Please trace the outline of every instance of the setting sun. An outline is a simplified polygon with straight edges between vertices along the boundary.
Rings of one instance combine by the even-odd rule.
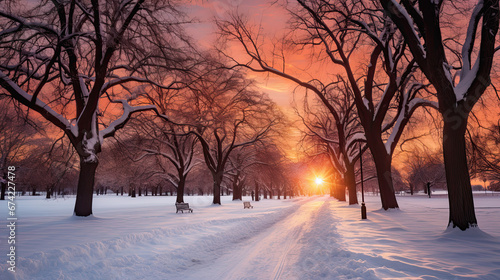
[[[316,177],[315,182],[318,186],[319,185],[323,183],[324,181],[322,178],[318,177]]]

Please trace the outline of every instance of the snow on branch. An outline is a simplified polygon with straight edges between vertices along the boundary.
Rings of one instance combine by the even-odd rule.
[[[466,76],[468,76],[469,72],[471,69],[471,56],[475,40],[477,29],[478,24],[480,19],[482,15],[483,6],[484,6],[483,0],[479,0],[478,4],[475,7],[472,13],[469,23],[468,27],[465,41],[462,48],[462,60],[463,64],[462,69],[460,75],[460,81],[465,80]]]
[[[128,121],[133,113],[144,111],[153,110],[157,111],[156,106],[152,105],[132,106],[129,104],[127,100],[118,100],[112,102],[117,103],[121,103],[123,107],[123,112],[122,116],[114,121],[107,127],[100,132],[100,137],[101,143],[104,138],[113,136],[117,130],[123,127]]]
[[[469,89],[476,78],[478,74],[479,68],[479,58],[474,64],[474,66],[469,70],[464,72],[468,72],[462,78],[462,74],[461,73],[461,78],[459,83],[456,85],[454,89],[456,97],[456,101],[458,102],[464,99]]]
[[[348,144],[347,145],[348,147],[355,144],[357,142],[362,142],[366,141],[366,137],[364,133],[362,132],[358,132],[356,133],[355,133],[347,139]]]
[[[478,25],[481,18],[483,14],[483,9],[484,5],[483,0],[479,0],[478,4],[477,4],[472,13],[469,23],[467,31],[466,38],[462,50],[462,58],[463,64],[462,69],[460,73],[460,79],[459,83],[455,86],[455,93],[457,102],[463,100],[467,92],[476,78],[478,74],[480,62],[480,54],[476,60],[476,61],[472,67],[471,55],[473,50]]]
[[[341,176],[346,172],[346,169],[345,162],[342,160],[341,153],[338,153],[331,143],[328,143],[327,145],[328,155],[331,162],[335,167],[338,171]]]
[[[393,21],[402,31],[411,49],[414,56],[417,61],[421,62],[426,59],[426,53],[423,47],[419,37],[416,32],[414,23],[412,19],[407,12],[406,9],[394,0],[384,0],[386,1],[381,1],[383,5],[385,10],[389,12]],[[423,62],[418,64],[423,65]]]
[[[20,24],[22,26],[26,28],[38,29],[38,30],[46,32],[59,37],[59,33],[49,25],[39,22],[29,22],[24,20],[24,19],[11,14],[5,13],[6,12],[0,10],[0,17],[8,18],[9,19]]]
[[[178,182],[175,181],[170,177],[165,178],[176,188],[178,188]]]
[[[39,99],[37,98],[32,101],[33,97],[23,90],[6,75],[0,71],[0,85],[9,92],[12,97],[21,103],[30,108],[36,111],[42,115],[46,119],[58,127],[67,132],[71,132],[75,137],[77,136],[75,133],[76,129],[73,129],[73,125],[64,117],[60,114],[56,112],[48,105]]]
[[[395,122],[391,133],[385,144],[386,150],[388,155],[391,155],[401,135],[406,124],[412,115],[415,110],[419,107],[425,106],[427,107],[431,107],[437,110],[439,107],[437,102],[431,101],[425,99],[419,98],[415,98],[408,102],[408,92],[404,97],[405,100],[404,107],[398,114],[397,118]]]

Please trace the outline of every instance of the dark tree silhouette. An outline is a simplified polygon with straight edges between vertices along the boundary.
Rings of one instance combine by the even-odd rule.
[[[30,147],[27,145],[34,141],[32,136],[37,133],[35,127],[26,122],[24,118],[18,115],[13,108],[12,101],[6,98],[0,97],[0,181],[1,187],[0,200],[5,200],[5,196],[7,188],[8,166],[16,166],[24,158],[30,154]]]
[[[166,122],[159,123],[152,120],[147,121],[142,119],[140,124],[135,124],[136,133],[141,135],[142,140],[137,147],[141,154],[135,161],[143,159],[150,159],[150,156],[154,156],[159,157],[158,164],[160,171],[155,173],[155,175],[161,176],[170,182],[176,188],[177,194],[176,202],[180,203],[184,202],[183,198],[184,196],[186,183],[189,174],[199,161],[196,155],[195,145],[197,144],[197,139],[195,135],[190,133],[185,126],[179,126]],[[162,163],[161,159],[167,162]]]
[[[293,29],[300,33],[293,39],[292,44],[298,46],[300,50],[310,48],[320,54],[322,60],[326,59],[343,72],[353,97],[360,123],[363,128],[367,145],[373,155],[376,168],[382,206],[385,210],[398,207],[392,181],[392,159],[393,153],[407,123],[416,109],[422,106],[438,106],[433,103],[419,97],[419,92],[427,86],[415,79],[415,61],[409,56],[401,35],[396,33],[392,23],[380,12],[376,15],[362,13],[366,10],[377,11],[362,1],[340,1],[333,3],[322,1],[298,1],[299,8],[290,12],[294,15]],[[277,45],[270,54],[262,46],[262,36],[259,28],[254,28],[239,15],[232,15],[228,21],[219,21],[218,26],[223,37],[241,43],[247,55],[247,61],[233,59],[234,65],[255,71],[273,74],[293,82],[308,91],[312,92],[323,102],[336,122],[340,122],[341,117],[327,96],[329,86],[336,81],[321,82],[320,78],[305,80],[299,73],[295,73],[286,68],[289,64],[284,47]],[[366,59],[366,65],[360,72],[350,59],[356,55]],[[290,42],[283,40],[283,44]]]
[[[453,66],[447,53],[441,28],[442,10],[447,7],[445,1],[420,0],[416,1],[402,0],[401,4],[392,0],[379,0],[383,7],[402,34],[417,64],[436,90],[439,104],[439,111],[443,119],[443,150],[450,211],[448,226],[453,227],[458,227],[462,230],[477,226],[469,172],[467,161],[465,135],[469,116],[473,108],[490,84],[490,74],[494,58],[496,38],[499,26],[499,0],[480,0],[473,9],[463,43],[461,52],[453,52],[453,55],[458,55],[460,65]],[[452,72],[459,68],[459,81],[457,84]],[[480,40],[475,39],[480,32]]]
[[[105,1],[42,1],[32,9],[19,11],[17,3],[7,0],[0,3],[0,18],[2,25],[0,36],[0,86],[13,98],[31,110],[35,111],[65,133],[78,154],[80,161],[80,175],[78,181],[77,196],[74,212],[76,216],[88,216],[92,214],[92,199],[95,173],[99,162],[98,158],[104,139],[112,136],[126,124],[132,114],[140,111],[153,110],[154,106],[140,104],[141,96],[152,87],[166,88],[175,87],[176,81],[171,74],[183,68],[187,58],[179,49],[180,27],[159,15],[164,13],[176,15],[175,20],[181,20],[182,16],[169,1],[123,1],[119,0]]]
[[[232,153],[262,141],[269,136],[275,126],[280,122],[281,114],[274,103],[265,95],[254,90],[253,81],[247,78],[237,71],[229,70],[217,66],[206,71],[206,75],[189,86],[193,98],[189,104],[191,109],[184,109],[192,113],[194,121],[191,126],[197,128],[191,132],[196,135],[201,145],[205,163],[213,178],[214,204],[221,204],[220,197],[220,189],[226,170],[226,166]]]

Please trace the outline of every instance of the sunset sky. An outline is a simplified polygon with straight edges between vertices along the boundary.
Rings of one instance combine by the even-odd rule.
[[[195,39],[196,43],[208,49],[214,46],[217,39],[216,27],[213,21],[217,18],[222,19],[227,18],[228,12],[237,12],[246,16],[253,25],[260,25],[262,34],[268,38],[278,38],[287,32],[289,16],[285,8],[280,5],[284,1],[277,1],[273,5],[273,1],[259,0],[241,1],[222,0],[220,1],[196,1],[186,9],[188,16],[196,19],[197,23],[191,24],[187,27],[188,33]],[[296,85],[282,78],[270,75],[265,75],[249,72],[248,76],[256,80],[260,90],[268,94],[282,109],[289,118],[295,121],[296,126],[300,125],[298,118],[294,112],[291,104],[295,96],[298,101],[303,97],[303,90],[297,89]],[[300,71],[303,77],[325,74],[325,69],[309,64],[308,58],[296,54],[287,61],[287,69],[297,70],[293,67],[298,66],[307,71]],[[439,150],[441,145],[438,133],[439,129],[431,133],[427,127],[418,127],[413,135],[422,134],[431,134],[419,140],[432,149]],[[500,115],[499,105],[474,110],[481,119],[498,119]],[[399,148],[394,157],[394,165],[404,172],[405,155]],[[242,58],[244,62],[247,58],[241,54],[243,50],[237,43],[229,47],[228,53],[237,59]],[[495,100],[491,95],[483,97],[486,101]],[[299,139],[299,132],[297,128],[295,140]],[[405,149],[411,147],[412,143],[406,143]],[[295,143],[291,143],[291,149],[295,151]],[[473,180],[473,184],[478,184],[480,180]],[[288,153],[292,157],[297,151]],[[336,69],[328,69],[331,74]],[[493,80],[498,75],[494,71]]]
[[[187,29],[190,35],[194,37],[198,43],[207,48],[212,47],[217,39],[216,28],[214,23],[214,19],[219,18],[223,18],[227,15],[228,11],[237,11],[246,15],[253,21],[262,25],[264,33],[269,36],[280,36],[287,27],[288,14],[285,9],[277,4],[273,5],[269,1],[263,0],[254,0],[246,1],[238,0],[236,1],[226,0],[220,1],[197,1],[187,9],[190,17],[194,17],[198,23],[189,25]],[[249,73],[250,77],[258,79],[259,85],[262,90],[267,93],[281,106],[288,107],[292,97],[291,93],[296,86],[277,77],[271,77]],[[240,49],[239,46],[234,46],[235,56]]]

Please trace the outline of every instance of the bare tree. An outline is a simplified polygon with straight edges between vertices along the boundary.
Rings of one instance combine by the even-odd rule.
[[[23,148],[25,151],[16,162],[16,174],[17,176],[16,189],[23,192],[29,191],[33,195],[39,195],[44,191],[46,198],[52,198],[52,195],[56,196],[63,193],[68,194],[73,191],[73,183],[77,177],[76,167],[77,163],[75,153],[68,140],[61,137],[54,139],[44,134],[35,136],[37,137],[25,143]]]
[[[211,68],[206,76],[190,86],[193,98],[190,104],[195,107],[190,111],[194,117],[194,126],[196,130],[192,131],[197,137],[201,145],[205,163],[213,178],[214,204],[221,204],[220,197],[220,190],[227,164],[232,153],[259,142],[268,137],[274,126],[278,124],[281,117],[274,103],[265,95],[252,89],[253,81],[247,78],[237,71],[220,68],[215,69]]]
[[[349,89],[346,81],[339,77],[339,81],[333,85],[329,91],[335,92],[326,94],[330,104],[335,108],[338,113],[338,119],[332,118],[327,109],[322,102],[315,104],[309,104],[306,97],[304,104],[304,117],[302,117],[303,122],[307,129],[306,135],[313,138],[313,141],[319,141],[319,143],[331,162],[336,177],[343,182],[342,187],[338,184],[330,184],[337,187],[334,196],[341,201],[345,201],[345,187],[347,187],[349,194],[349,204],[358,204],[357,198],[355,174],[355,164],[359,157],[359,146],[361,142],[365,142],[365,138],[357,117],[353,96]],[[364,145],[363,149],[366,149],[366,145]]]
[[[333,3],[318,0],[310,1],[298,0],[299,10],[290,10],[294,17],[293,29],[300,32],[292,43],[302,49],[318,50],[321,62],[327,59],[336,67],[342,70],[353,96],[360,122],[363,128],[367,145],[373,155],[376,167],[382,205],[383,209],[398,208],[393,186],[391,171],[393,152],[407,123],[415,110],[421,106],[437,106],[431,102],[419,97],[419,92],[426,87],[415,78],[415,61],[407,53],[403,37],[396,33],[392,23],[380,10],[363,1],[337,1]],[[326,106],[337,123],[341,117],[326,97],[326,90],[331,81],[323,83],[317,78],[306,80],[287,69],[288,62],[283,48],[275,47],[271,54],[263,50],[260,29],[254,29],[240,16],[232,16],[229,21],[219,21],[218,25],[223,37],[239,42],[244,48],[249,59],[243,62],[234,60],[235,65],[247,68],[253,71],[269,73],[285,78],[314,93]],[[368,53],[363,71],[358,71],[350,60],[353,55],[363,58]],[[363,13],[369,11],[374,13]]]
[[[0,20],[2,27],[0,34],[0,86],[13,98],[31,110],[35,111],[65,133],[80,157],[80,174],[74,211],[76,216],[88,216],[92,214],[92,198],[94,179],[103,140],[112,136],[125,125],[133,113],[155,109],[150,105],[141,105],[141,95],[151,89],[175,87],[177,77],[172,73],[181,70],[188,59],[180,50],[181,44],[186,50],[186,40],[182,39],[179,21],[182,15],[170,1],[127,1],[123,0],[101,1],[42,1],[26,6],[31,8],[19,9],[15,3],[6,0],[0,3]]]
[[[446,185],[444,166],[442,159],[438,154],[429,152],[428,149],[424,149],[416,148],[411,152],[405,164],[407,175],[406,180],[410,187],[410,191],[412,194],[417,191],[422,190],[426,191],[425,184],[430,183],[434,187],[445,187]]]
[[[63,184],[73,171],[77,169],[77,164],[76,153],[67,139],[65,139],[63,134],[63,136],[57,139],[51,146],[50,151],[41,153],[41,155],[45,168],[42,167],[42,170],[45,170],[45,176],[43,176],[47,182],[46,185],[46,199],[51,198],[52,194],[59,189],[64,188]]]
[[[118,132],[113,141],[106,141],[102,152],[99,159],[100,163],[96,171],[96,184],[107,185],[118,191],[130,194],[129,191],[129,183],[136,180],[138,179],[133,177],[134,171],[138,168],[140,164],[144,165],[144,163],[140,163],[134,162],[128,154],[124,146],[120,145],[119,140],[121,139],[120,135],[128,129],[124,129]]]
[[[29,144],[35,141],[32,136],[37,133],[36,129],[17,114],[12,106],[11,101],[4,98],[0,97],[0,160],[1,184],[1,189],[0,200],[5,200],[5,195],[7,188],[7,184],[8,166],[15,166],[19,164],[21,160],[28,156],[33,147],[29,147]]]
[[[443,150],[449,201],[450,212],[448,225],[463,230],[477,225],[467,160],[465,135],[469,116],[473,108],[490,84],[490,76],[495,50],[495,43],[499,25],[499,0],[480,0],[473,9],[462,46],[461,52],[446,52],[450,49],[443,37],[441,23],[443,10],[455,7],[442,0],[437,1],[427,0],[412,1],[404,0],[400,3],[390,0],[379,0],[383,7],[403,35],[408,46],[417,64],[436,90],[439,103],[439,111],[443,118]],[[475,39],[480,32],[480,40]]]
[[[137,147],[139,151],[139,156],[135,161],[150,159],[152,155],[166,160],[157,159],[159,171],[154,173],[157,176],[161,176],[168,180],[177,190],[177,197],[176,202],[180,203],[184,202],[183,198],[188,175],[193,168],[199,163],[196,149],[197,139],[195,135],[190,133],[187,126],[180,126],[165,122],[158,123],[158,121],[151,120],[139,119],[140,124],[134,124],[135,134],[141,135],[141,143],[137,143]]]
[[[231,181],[232,185],[233,200],[242,200],[243,193],[245,186],[248,182],[248,177],[257,175],[250,171],[256,165],[261,164],[258,160],[257,154],[259,151],[253,147],[248,148],[243,150],[234,151],[229,158],[229,165],[226,172],[228,179]]]
[[[491,126],[482,128],[485,130],[482,134],[479,128],[473,133],[469,128],[469,134],[467,138],[469,161],[469,168],[472,176],[478,177],[482,179],[491,180],[500,180],[500,159],[498,156],[500,153],[500,123],[496,124],[492,124]]]
[[[259,188],[263,193],[265,199],[268,195],[272,199],[276,194],[279,200],[284,191],[293,189],[290,183],[292,175],[289,171],[288,165],[289,161],[283,152],[276,143],[265,143],[265,145],[261,145],[259,146],[255,155],[255,163],[251,168],[250,173],[256,182],[258,182]]]

